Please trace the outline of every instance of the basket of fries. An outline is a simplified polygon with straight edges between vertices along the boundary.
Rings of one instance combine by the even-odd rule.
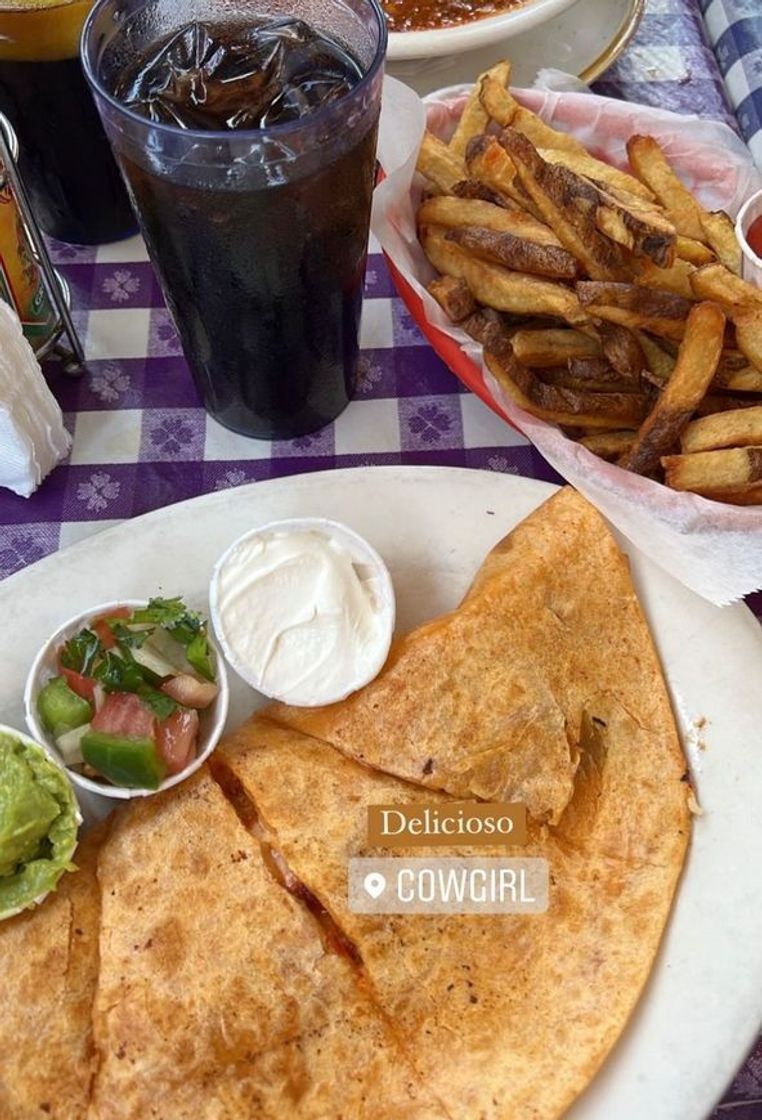
[[[431,95],[416,113],[412,92],[395,84],[387,94],[397,111],[387,108],[379,152],[386,175],[376,194],[373,225],[403,300],[435,349],[460,379],[535,444],[554,468],[589,497],[627,537],[689,587],[717,603],[730,601],[762,586],[762,291],[741,278],[741,253],[732,222],[741,204],[762,182],[740,140],[726,126],[585,94],[510,90],[510,64],[502,62],[480,77],[471,90],[459,87]]]

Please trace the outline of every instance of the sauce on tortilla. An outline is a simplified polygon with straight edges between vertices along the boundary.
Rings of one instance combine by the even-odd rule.
[[[326,950],[348,958],[356,967],[361,967],[363,962],[357,947],[344,933],[318,898],[303,882],[294,875],[281,853],[266,840],[267,831],[263,826],[257,806],[248,794],[240,780],[226,764],[214,758],[211,764],[212,774],[243,825],[259,842],[264,862],[274,879],[289,893],[306,907],[316,921]]]
[[[523,0],[435,0],[383,0],[382,5],[386,15],[390,31],[401,32],[416,30],[431,30],[459,25],[498,14],[520,6]]]

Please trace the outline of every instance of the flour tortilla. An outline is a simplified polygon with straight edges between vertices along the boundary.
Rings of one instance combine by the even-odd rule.
[[[630,716],[608,709],[609,721],[578,770],[574,797],[558,828],[532,824],[526,848],[462,849],[459,854],[543,857],[550,863],[550,909],[542,916],[377,916],[352,913],[347,908],[347,861],[355,855],[421,856],[422,849],[385,851],[367,847],[367,805],[416,802],[443,805],[450,799],[375,772],[340,755],[328,745],[256,718],[218,748],[217,761],[237,774],[289,867],[318,897],[359,952],[374,994],[427,1087],[444,1103],[451,1117],[488,1120],[556,1120],[591,1080],[625,1026],[654,962],[682,865],[690,827],[674,728],[661,741],[646,737],[631,743],[621,735],[634,730]],[[647,791],[626,786],[627,770],[639,775],[643,750],[652,771]]]
[[[95,1042],[100,1060],[88,1120],[181,1120],[268,1120],[390,1117],[394,1120],[433,1120],[444,1115],[403,1058],[383,1017],[357,984],[354,966],[345,958],[325,949],[315,919],[266,870],[258,842],[243,826],[206,768],[167,794],[135,802],[118,816],[98,863],[103,896],[100,975],[94,1009]]]
[[[56,890],[40,906],[0,923],[0,959],[2,966],[0,1025],[0,1116],[6,1120],[84,1120],[94,1066],[90,1014],[97,976],[99,895],[95,875],[95,863],[102,830],[92,831],[79,845],[74,858],[79,870],[63,875]]]
[[[274,704],[264,714],[273,721],[325,740],[358,761],[423,785],[464,797],[523,801],[535,820],[557,822],[572,794],[584,715],[592,696],[606,694],[645,727],[674,732],[658,659],[630,579],[627,563],[599,513],[577,492],[566,486],[521,523],[488,555],[462,605],[451,614],[426,624],[397,641],[378,679],[343,703],[313,710]]]

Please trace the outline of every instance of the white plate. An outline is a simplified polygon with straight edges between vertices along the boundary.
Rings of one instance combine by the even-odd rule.
[[[386,66],[387,72],[410,86],[422,95],[450,85],[473,82],[477,75],[504,57],[512,60],[511,85],[524,89],[532,85],[539,70],[544,67],[558,68],[590,82],[613,63],[634,35],[645,7],[645,0],[579,0],[571,8],[538,27],[511,37],[499,37],[489,46],[443,57],[389,60]]]
[[[663,661],[705,815],[696,821],[692,846],[672,919],[647,990],[622,1039],[590,1088],[569,1111],[566,1120],[704,1120],[745,1055],[759,1027],[762,984],[762,900],[758,872],[762,862],[762,769],[759,752],[762,717],[762,628],[745,606],[718,609],[692,594],[628,546],[634,577]],[[326,472],[260,483],[202,497],[158,511],[95,535],[26,569],[0,584],[0,723],[23,728],[23,690],[26,673],[40,643],[64,617],[101,599],[182,593],[192,599],[203,595],[216,558],[243,531],[282,517],[320,516],[345,522],[368,539],[388,563],[396,587],[399,628],[404,629],[456,605],[488,549],[555,489],[538,481],[474,470],[390,467]],[[251,711],[255,697],[240,681],[231,680],[230,724],[238,722]]]

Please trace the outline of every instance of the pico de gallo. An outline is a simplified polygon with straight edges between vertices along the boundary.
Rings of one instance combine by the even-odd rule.
[[[211,706],[218,694],[214,653],[209,641],[206,621],[178,598],[152,598],[145,607],[118,607],[94,618],[57,650],[57,674],[48,680],[37,696],[37,711],[44,728],[52,736],[65,764],[88,775],[122,787],[157,789],[165,778],[182,772],[196,757],[200,723],[199,713]]]

